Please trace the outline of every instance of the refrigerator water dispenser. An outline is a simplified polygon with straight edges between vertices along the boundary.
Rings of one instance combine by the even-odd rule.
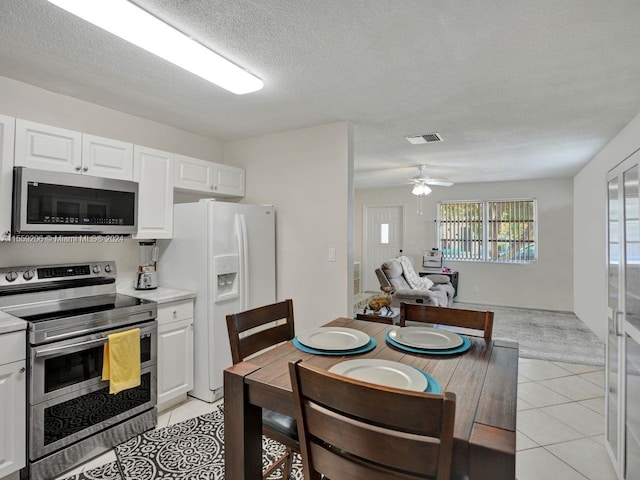
[[[217,302],[239,297],[239,260],[238,255],[223,255],[214,257],[214,274],[215,278],[214,291],[214,301]]]

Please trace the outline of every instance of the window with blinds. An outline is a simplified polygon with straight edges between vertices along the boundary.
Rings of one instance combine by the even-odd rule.
[[[478,202],[460,202],[456,203],[440,203],[440,248],[444,258],[455,260],[482,260],[483,251],[482,247],[483,239],[483,204]]]
[[[445,259],[510,263],[529,263],[536,260],[536,200],[501,200],[499,201],[469,202],[443,202],[439,204],[438,216],[439,236],[439,246]]]

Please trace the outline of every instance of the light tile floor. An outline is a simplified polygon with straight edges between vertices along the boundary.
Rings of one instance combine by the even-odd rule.
[[[606,450],[604,436],[605,430],[604,369],[600,367],[520,358],[519,370],[516,469],[518,480],[538,480],[549,479],[578,480],[617,480],[616,475]]]
[[[604,432],[604,368],[521,358],[519,366],[516,467],[518,480],[616,480],[616,476],[605,447]],[[189,397],[187,401],[159,414],[158,429],[214,410],[221,402],[210,404]],[[69,472],[60,478],[65,478],[115,460],[115,453],[109,452]]]

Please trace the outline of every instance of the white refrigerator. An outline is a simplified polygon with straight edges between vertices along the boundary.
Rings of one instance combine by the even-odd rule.
[[[188,394],[205,401],[212,402],[223,396],[223,370],[232,364],[225,315],[276,302],[275,254],[275,207],[222,202],[210,198],[194,203],[175,204],[174,209],[174,239],[160,242],[160,254],[158,262],[159,282],[161,286],[196,292],[194,319],[194,389]]]

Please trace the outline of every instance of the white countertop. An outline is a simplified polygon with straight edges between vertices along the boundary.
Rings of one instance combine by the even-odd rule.
[[[0,311],[0,334],[9,333],[16,331],[25,330],[29,324],[27,322],[21,319],[8,314],[4,312]]]
[[[186,291],[163,287],[157,287],[156,289],[146,290],[137,290],[127,285],[118,284],[117,287],[117,292],[122,294],[157,302],[159,304],[188,299],[192,299],[196,297],[196,293],[190,291]]]

